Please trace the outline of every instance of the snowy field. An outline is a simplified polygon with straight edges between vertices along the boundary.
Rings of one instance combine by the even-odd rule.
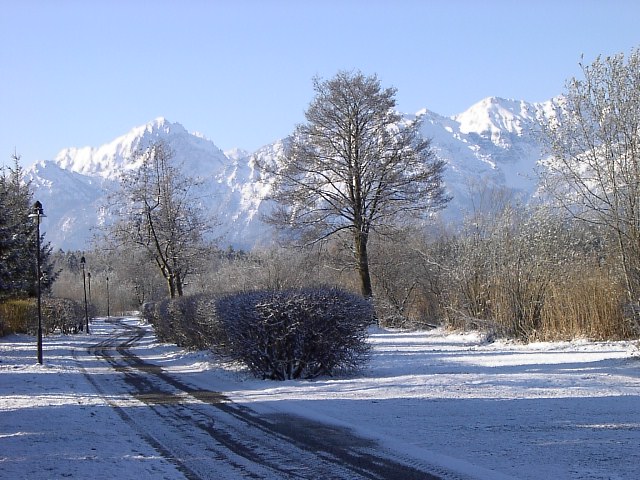
[[[640,363],[633,342],[508,343],[483,344],[478,334],[450,334],[439,330],[424,332],[372,331],[373,356],[366,370],[353,378],[328,378],[312,381],[260,382],[229,366],[220,365],[206,352],[185,352],[175,347],[155,342],[152,333],[131,350],[141,357],[193,386],[218,391],[262,414],[293,413],[326,423],[349,427],[362,436],[375,439],[402,454],[479,479],[640,479]],[[37,365],[34,337],[15,335],[0,339],[0,479],[88,478],[183,478],[173,465],[164,459],[117,415],[111,405],[138,402],[119,393],[99,395],[86,375],[105,375],[110,367],[87,353],[86,347],[109,335],[114,327],[99,319],[94,321],[92,335],[44,337],[44,366]]]

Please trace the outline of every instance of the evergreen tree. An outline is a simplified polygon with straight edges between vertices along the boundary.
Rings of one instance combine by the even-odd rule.
[[[13,154],[14,167],[5,167],[0,170],[0,298],[29,295],[35,295],[36,272],[35,274],[36,227],[35,222],[29,216],[33,208],[33,195],[30,183],[24,177],[24,172],[19,163],[20,156]],[[43,276],[42,288],[44,292],[49,289],[56,276],[50,261],[51,248],[49,244],[44,241],[44,235],[41,231],[41,260]]]

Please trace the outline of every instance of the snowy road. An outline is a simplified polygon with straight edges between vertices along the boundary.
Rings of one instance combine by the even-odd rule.
[[[443,471],[434,475],[413,460],[403,459],[372,441],[355,435],[347,429],[288,414],[259,415],[247,407],[232,402],[221,393],[195,388],[185,383],[177,376],[166,373],[160,367],[146,362],[130,350],[143,340],[148,331],[121,319],[113,321],[114,331],[108,337],[88,348],[87,353],[111,365],[112,373],[95,375],[88,369],[83,369],[87,379],[132,429],[165,459],[172,463],[189,479],[285,478],[324,479],[332,478],[365,479],[412,479],[463,478]],[[75,351],[76,359],[82,363],[81,352]]]
[[[21,334],[0,338],[0,480],[40,480],[58,478],[126,479],[243,478],[286,479],[428,478],[490,480],[554,478],[572,480],[637,480],[640,457],[640,353],[638,341],[606,342],[575,341],[522,344],[503,340],[488,344],[478,332],[370,330],[372,357],[363,372],[347,377],[279,382],[257,380],[236,365],[225,363],[209,352],[191,352],[157,340],[151,327],[133,316],[114,322],[94,319],[90,335],[51,335],[44,338],[44,365],[36,364],[35,338]]]

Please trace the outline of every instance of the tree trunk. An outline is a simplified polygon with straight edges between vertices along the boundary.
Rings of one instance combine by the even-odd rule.
[[[181,276],[180,273],[176,273],[175,278],[175,283],[177,295],[180,297],[183,296],[183,281]]]
[[[361,285],[361,292],[363,296],[368,298],[372,297],[372,289],[367,249],[368,235],[360,231],[357,231],[354,238],[355,250],[356,267],[360,277]]]
[[[170,274],[166,276],[166,277],[169,290],[170,296],[172,299],[176,297],[175,279],[174,278],[173,274]]]

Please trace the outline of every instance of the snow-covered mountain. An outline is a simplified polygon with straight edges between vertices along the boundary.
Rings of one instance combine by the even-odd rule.
[[[36,198],[42,202],[48,218],[42,226],[54,248],[71,249],[85,249],[92,234],[92,228],[106,221],[104,209],[106,191],[114,186],[122,172],[138,167],[135,153],[160,140],[170,146],[184,173],[203,181],[198,197],[217,220],[215,235],[221,239],[221,246],[232,245],[237,248],[249,249],[257,245],[271,243],[274,234],[260,220],[259,213],[266,208],[264,199],[270,184],[256,167],[256,160],[276,161],[284,148],[284,140],[279,140],[252,153],[237,149],[224,153],[211,141],[196,133],[190,133],[181,125],[159,117],[100,147],[68,148],[58,153],[54,160],[37,162],[26,172],[32,181]],[[481,101],[459,115],[447,118],[425,109],[408,117],[423,116],[422,135],[432,139],[432,145],[437,154],[448,162],[445,182],[454,199],[444,214],[449,217],[460,217],[470,204],[474,189],[479,184],[501,186],[527,197],[533,193],[536,187],[534,168],[542,155],[537,133],[541,118],[557,110],[557,100],[536,104],[492,97]]]
[[[508,189],[525,200],[531,196],[537,188],[536,167],[543,155],[539,134],[542,120],[556,114],[559,107],[557,99],[542,103],[534,103],[490,97],[477,103],[464,112],[449,118],[426,110],[419,112],[424,117],[422,132],[425,137],[433,139],[432,145],[440,157],[448,160],[448,168],[445,177],[446,184],[454,199],[445,214],[451,217],[457,217],[470,208],[473,195],[484,186],[496,186]]]
[[[61,168],[92,177],[97,177],[112,180],[117,180],[123,171],[134,169],[140,166],[139,162],[134,161],[136,153],[141,152],[160,139],[172,148],[178,160],[184,161],[184,167],[190,172],[195,173],[199,176],[206,176],[217,172],[228,164],[229,160],[222,151],[209,140],[197,133],[189,133],[180,123],[172,123],[161,117],[144,125],[134,128],[126,134],[115,139],[111,142],[96,148],[89,147],[79,148],[67,148],[58,153],[53,162]]]

